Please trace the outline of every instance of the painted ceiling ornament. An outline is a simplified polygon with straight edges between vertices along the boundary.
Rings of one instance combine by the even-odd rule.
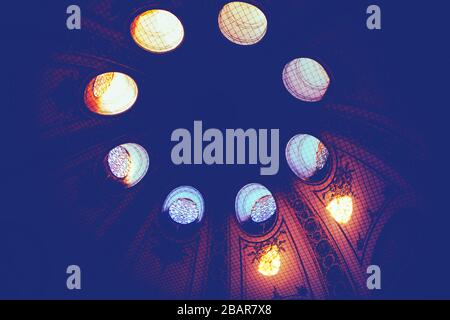
[[[287,198],[290,204],[295,209],[295,214],[306,235],[309,243],[312,248],[315,248],[315,255],[324,274],[331,274],[336,273],[336,270],[342,270],[342,263],[339,257],[338,251],[331,244],[333,241],[324,229],[322,222],[309,206],[304,203],[294,187],[291,187],[290,192]],[[352,298],[354,293],[349,278],[343,275],[342,277],[333,277],[329,284],[334,289],[330,291],[331,297],[338,297],[334,291],[339,287],[344,286],[347,290],[346,294]]]
[[[348,223],[350,220],[354,210],[354,206],[353,202],[354,194],[352,188],[353,179],[352,175],[355,170],[349,168],[349,162],[346,162],[344,166],[338,167],[334,178],[328,189],[322,196],[327,204],[326,207],[327,210],[337,223],[344,225]]]
[[[352,188],[353,178],[353,174],[355,170],[350,168],[348,160],[343,166],[338,166],[336,173],[328,189],[322,195],[323,200],[330,200],[338,196],[354,196]]]

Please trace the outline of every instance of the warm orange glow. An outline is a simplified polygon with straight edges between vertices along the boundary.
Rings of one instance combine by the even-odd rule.
[[[178,18],[169,11],[156,9],[147,11],[139,15],[133,22],[131,26],[131,35],[135,42],[142,48],[147,51],[155,53],[164,53],[173,50],[179,46],[183,40],[184,36],[184,29],[182,24]]]
[[[85,90],[84,99],[86,106],[93,112],[102,115],[116,115],[124,112],[131,108],[137,100],[138,92],[137,86],[134,80],[126,74],[115,72],[110,72],[99,75],[90,81]]]
[[[351,196],[341,196],[343,197],[338,197],[334,199],[330,202],[326,208],[331,215],[337,222],[341,224],[345,224],[349,222],[351,218],[353,211],[353,200]]]
[[[258,269],[259,273],[260,273],[265,276],[273,276],[277,274],[278,274],[281,264],[281,259],[278,246],[274,245],[273,245],[269,247],[268,247],[265,252],[261,257],[259,260],[259,264]]]

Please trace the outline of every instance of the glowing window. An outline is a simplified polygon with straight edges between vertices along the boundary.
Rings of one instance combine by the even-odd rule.
[[[251,221],[255,223],[261,223],[267,221],[275,214],[277,209],[275,200],[270,191],[265,187],[259,184],[249,184],[240,190],[236,198],[235,207],[237,218],[240,223]]]
[[[199,191],[192,187],[187,186],[183,186],[176,189],[171,192],[166,199],[163,206],[163,212],[168,212],[171,219],[175,222],[179,224],[186,225],[201,221],[204,213],[204,201],[202,196]]]
[[[327,210],[336,221],[341,224],[345,224],[349,222],[351,218],[353,211],[353,200],[351,196],[340,196],[342,197],[337,197],[330,202],[326,208]]]
[[[258,8],[250,4],[243,2],[231,2],[224,6],[219,15],[219,27],[224,36],[232,42],[241,45],[252,45],[258,43],[266,35],[268,22],[263,12]]]
[[[306,58],[299,58],[292,61],[286,65],[283,71],[283,81],[287,90],[296,98],[306,102],[316,102],[322,100],[330,84],[330,79],[326,71],[319,63],[312,59]]]
[[[321,179],[329,161],[329,152],[323,143],[318,139],[310,135],[304,134],[300,134],[292,138],[289,142],[286,149],[286,158],[289,166],[296,176],[305,181],[315,181]]]
[[[122,183],[125,187],[130,188],[139,183],[147,173],[149,165],[149,158],[148,154],[144,148],[138,144],[128,143],[116,147],[109,152],[106,159],[106,164],[111,176]]]
[[[135,81],[130,77],[122,73],[114,72],[109,72],[97,76],[89,82],[85,90],[84,97],[84,101],[89,110],[100,115],[116,115],[124,112],[131,108],[136,102],[138,95],[138,88]]]
[[[135,42],[143,49],[155,53],[164,53],[175,49],[182,43],[184,36],[184,29],[182,24],[178,18],[169,11],[156,9],[147,11],[136,17],[131,26],[131,35]]]

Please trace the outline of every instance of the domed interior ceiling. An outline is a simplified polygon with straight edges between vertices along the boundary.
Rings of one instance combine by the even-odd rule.
[[[242,30],[234,33],[235,44],[223,35],[218,24],[219,13],[227,1],[135,1],[99,0],[83,3],[83,29],[75,32],[53,31],[60,38],[45,50],[45,59],[40,68],[35,115],[36,137],[47,199],[50,245],[59,257],[48,258],[58,266],[73,263],[80,264],[89,276],[85,297],[206,298],[243,299],[325,299],[385,297],[400,291],[405,275],[400,271],[417,258],[415,252],[405,254],[415,243],[406,241],[417,227],[414,221],[421,213],[421,195],[415,178],[415,169],[422,164],[424,152],[420,137],[400,114],[404,107],[396,95],[396,61],[390,59],[381,36],[369,33],[360,19],[348,18],[366,11],[362,5],[329,3],[325,6],[314,1],[249,1],[264,12],[264,34],[258,29],[257,41]],[[280,129],[279,152],[279,173],[263,176],[258,165],[174,165],[171,159],[171,133],[178,128],[194,131],[194,121],[203,121],[203,129]],[[139,13],[159,8],[172,13],[185,32],[170,52],[158,53],[145,50],[131,37],[130,28]],[[316,157],[305,155],[300,165],[304,168],[295,173],[287,160],[285,150],[290,140],[300,134],[314,137],[302,144],[315,147]],[[374,264],[382,267],[387,277],[397,273],[398,284],[386,284],[387,291],[381,294],[367,289],[367,267]],[[244,202],[242,221],[237,218],[236,194],[251,182],[262,185],[260,201],[252,206]],[[283,79],[283,70],[290,62],[300,58],[312,58],[318,65],[289,66],[289,79]],[[308,67],[322,72],[322,78],[298,80],[299,72]],[[36,284],[37,290],[52,291],[55,287]],[[110,90],[124,90],[118,99]],[[405,259],[397,259],[395,252],[403,252]],[[239,22],[231,21],[231,29]]]

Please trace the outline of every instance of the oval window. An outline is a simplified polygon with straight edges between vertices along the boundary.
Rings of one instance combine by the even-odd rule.
[[[315,60],[307,58],[298,58],[288,63],[283,70],[283,81],[286,88],[292,96],[300,100],[307,102],[317,102],[322,100],[329,87],[330,79],[324,68]]]
[[[183,225],[189,225],[201,221],[204,213],[204,201],[202,196],[198,190],[189,186],[183,186],[178,188],[177,188],[170,193],[166,199],[163,206],[163,212],[167,212],[170,217],[175,223]]]
[[[130,31],[133,39],[140,47],[147,51],[155,53],[165,53],[176,49],[182,42],[184,38],[184,29],[182,23],[175,15],[170,12],[165,10],[156,9],[144,12],[137,16],[131,25]]]
[[[262,234],[269,230],[273,226],[276,221],[277,206],[274,198],[271,192],[267,188],[259,184],[253,183],[247,185],[240,190],[236,198],[235,205],[236,216],[243,229],[250,234]]]
[[[97,76],[90,81],[85,90],[84,97],[84,101],[89,110],[97,114],[104,115],[115,115],[120,114],[130,109],[135,103],[138,96],[138,88],[136,83],[132,78],[125,74],[117,72],[109,72]]]
[[[305,181],[317,182],[322,180],[326,175],[328,171],[330,159],[328,150],[324,144],[320,140],[313,136],[306,134],[299,134],[292,138],[289,142],[286,149],[286,157],[289,167],[297,177]]]
[[[130,188],[138,184],[145,176],[149,167],[149,157],[147,151],[140,145],[132,143],[128,143],[116,147],[109,152],[105,160],[106,165],[109,176],[123,184],[126,188]]]
[[[266,17],[260,9],[253,5],[243,2],[232,2],[225,5],[220,12],[218,20],[220,30],[227,39],[236,44],[243,45],[252,45],[257,43],[262,40],[266,33],[268,24]]]

